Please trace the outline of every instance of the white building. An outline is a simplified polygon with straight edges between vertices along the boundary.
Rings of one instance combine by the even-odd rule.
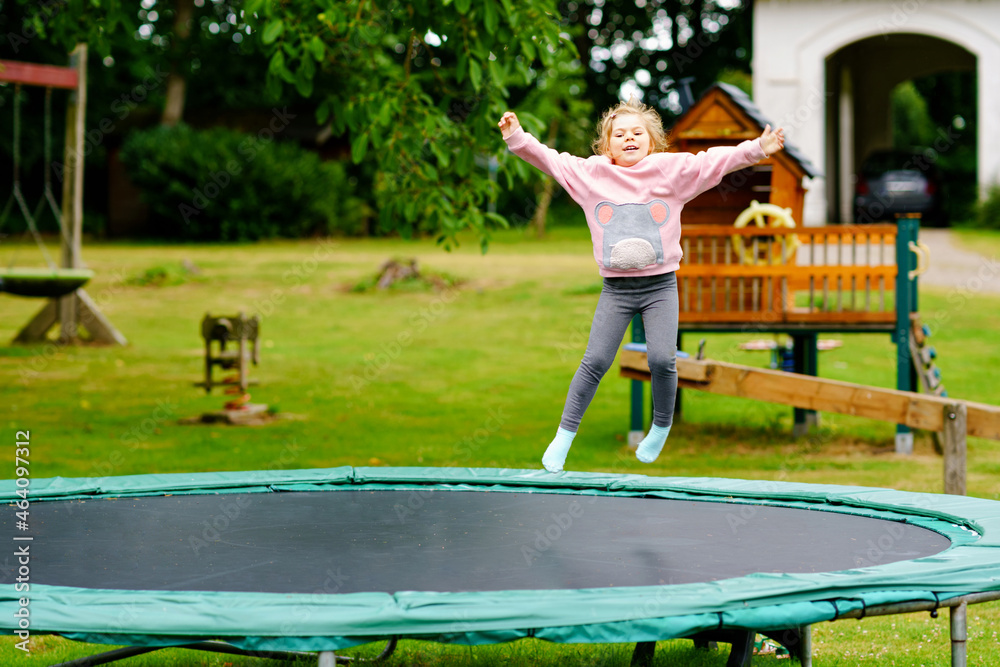
[[[858,164],[870,150],[891,146],[890,92],[900,82],[944,71],[969,70],[977,72],[978,156],[977,178],[981,195],[994,183],[1000,182],[1000,0],[756,0],[754,21],[753,98],[763,113],[785,127],[787,135],[824,173],[809,184],[804,213],[805,225],[851,220],[852,177]],[[933,149],[944,153],[953,142],[955,128],[940,128]]]

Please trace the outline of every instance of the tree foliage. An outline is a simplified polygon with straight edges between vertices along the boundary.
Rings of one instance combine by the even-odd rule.
[[[404,233],[433,233],[446,247],[455,243],[458,231],[471,227],[485,243],[491,229],[508,224],[504,218],[485,209],[497,192],[486,157],[497,153],[501,142],[496,124],[514,89],[530,87],[546,78],[545,71],[576,68],[574,47],[561,30],[555,1],[549,0],[516,3],[511,0],[416,0],[375,3],[366,0],[284,3],[267,0],[248,0],[245,7],[254,30],[269,56],[267,87],[276,96],[288,87],[317,102],[317,120],[330,123],[334,133],[349,136],[352,161],[375,163],[378,172],[374,185],[381,227]],[[521,169],[505,160],[501,168]],[[555,95],[570,95],[568,91],[553,91]]]
[[[262,71],[268,64],[248,29],[240,0],[198,0],[193,3],[188,34],[183,39],[176,34],[180,0],[141,0],[124,4],[120,2],[80,3],[61,0],[0,0],[0,57],[40,63],[64,64],[68,54],[78,42],[88,42],[90,54],[88,97],[96,101],[93,110],[97,117],[106,114],[112,100],[128,94],[145,81],[148,95],[142,102],[162,105],[165,89],[163,72],[175,69],[192,83],[188,102],[195,108],[251,108],[262,103]],[[157,86],[148,86],[151,73],[155,75]]]
[[[30,2],[26,0],[3,0],[0,4],[0,11],[17,19],[9,22],[3,40],[5,49],[16,55],[32,47],[37,37],[49,46],[67,52],[77,43],[85,42],[97,53],[108,54],[114,36],[136,28],[135,13],[130,10],[131,5],[125,5],[119,0],[37,0]]]
[[[957,221],[967,220],[975,216],[975,208],[978,197],[976,177],[978,124],[976,72],[971,70],[930,75],[914,81],[914,86],[926,102],[929,117],[935,128],[931,136],[926,138],[926,144],[936,152],[936,164],[944,173],[942,195],[946,211],[951,219]]]
[[[278,237],[297,237],[357,232],[364,214],[364,202],[353,196],[343,162],[321,161],[318,155],[291,142],[276,142],[268,136],[255,136],[223,128],[199,130],[180,124],[172,127],[162,126],[131,133],[120,155],[135,184],[141,188],[150,207],[152,231],[157,237],[184,240],[213,241],[244,241]]]
[[[567,22],[581,26],[573,40],[585,61],[588,92],[597,107],[602,109],[633,93],[645,102],[659,109],[669,118],[679,113],[688,90],[694,97],[730,70],[749,72],[752,53],[752,0],[564,0],[562,9]]]
[[[976,151],[977,121],[975,71],[957,71],[935,74],[899,84],[892,93],[893,138],[895,147],[921,150],[927,158],[943,174],[942,199],[947,218],[959,222],[974,218],[977,195],[976,170]]]

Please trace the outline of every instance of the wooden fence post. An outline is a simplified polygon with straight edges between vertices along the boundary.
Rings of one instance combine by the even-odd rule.
[[[965,403],[957,402],[944,407],[943,445],[944,467],[944,490],[945,494],[966,495],[967,409]]]

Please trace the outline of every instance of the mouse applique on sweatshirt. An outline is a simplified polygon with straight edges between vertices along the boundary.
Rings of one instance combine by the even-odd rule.
[[[642,204],[617,204],[607,201],[600,202],[595,209],[595,218],[603,229],[603,265],[608,268],[618,270],[633,270],[664,262],[663,248],[660,228],[668,222],[670,215],[669,206],[663,201],[658,199]]]

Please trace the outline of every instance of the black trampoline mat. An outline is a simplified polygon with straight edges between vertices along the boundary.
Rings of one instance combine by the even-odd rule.
[[[904,523],[827,511],[685,500],[541,493],[428,490],[340,490],[336,491],[164,496],[32,503],[31,583],[103,589],[306,593],[571,589],[696,583],[760,573],[810,573],[845,570],[931,556],[948,548],[951,541],[937,532]],[[5,535],[14,535],[14,509],[9,507],[0,520]],[[12,583],[16,573],[4,570],[1,582]]]

